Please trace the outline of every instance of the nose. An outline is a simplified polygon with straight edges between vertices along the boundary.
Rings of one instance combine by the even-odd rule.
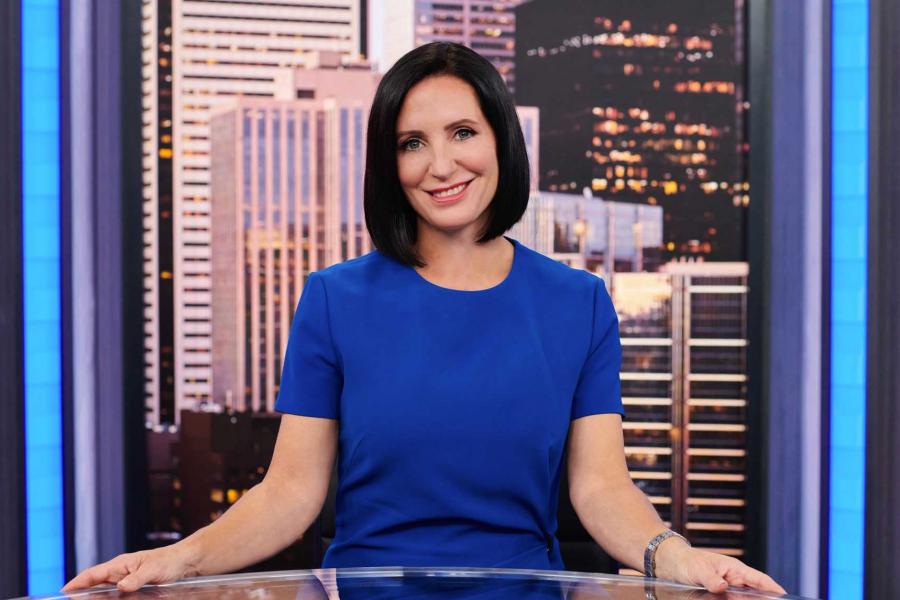
[[[444,145],[439,144],[434,146],[434,150],[429,168],[431,175],[438,179],[446,179],[453,173],[456,167],[456,162],[449,148]]]

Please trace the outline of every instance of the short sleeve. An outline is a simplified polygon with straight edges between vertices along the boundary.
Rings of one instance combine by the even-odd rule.
[[[624,411],[621,396],[620,374],[621,362],[621,348],[618,327],[618,320],[611,299],[601,278],[597,277],[594,298],[592,319],[590,325],[592,329],[591,341],[587,357],[580,373],[573,400],[571,420],[593,414],[618,413],[624,416]]]
[[[324,282],[319,274],[312,272],[303,289],[293,318],[282,370],[279,393],[274,408],[280,412],[306,416],[338,419],[339,415],[339,402],[343,384],[341,365],[333,342],[327,296]]]

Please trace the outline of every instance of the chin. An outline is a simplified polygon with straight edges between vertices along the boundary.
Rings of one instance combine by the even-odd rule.
[[[456,233],[476,225],[475,221],[464,221],[442,222],[438,221],[436,222],[431,222],[430,225],[433,229],[440,230],[447,233]]]

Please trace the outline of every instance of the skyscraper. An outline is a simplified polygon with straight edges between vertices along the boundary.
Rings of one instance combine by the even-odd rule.
[[[663,518],[698,546],[741,557],[746,534],[747,330],[747,263],[672,262],[665,265],[656,273],[616,273],[610,280],[612,298],[619,317],[623,356],[621,379],[626,413],[624,423],[626,454],[632,478],[649,497]]]
[[[661,207],[609,201],[581,194],[534,191],[523,218],[511,229],[511,236],[543,254],[570,266],[598,273],[609,274],[615,271],[638,271],[658,266],[662,241],[662,226],[663,216]]]
[[[419,0],[377,0],[372,3],[372,16],[370,28],[370,48],[373,60],[377,63],[380,70],[385,71],[404,54],[416,47],[434,41],[445,41],[461,43],[473,49],[493,63],[511,89],[515,87],[515,15],[512,9],[523,0],[446,0],[438,2]]]
[[[213,402],[238,410],[273,411],[293,313],[309,273],[369,252],[371,243],[363,218],[363,178],[365,159],[365,132],[369,109],[380,76],[371,70],[338,68],[298,69],[291,82],[304,98],[287,101],[243,98],[232,109],[213,117],[212,132],[213,321]]]
[[[675,255],[700,255],[708,259],[729,261],[744,260],[744,208],[749,200],[745,156],[742,36],[743,0],[708,2],[704,0],[622,2],[618,0],[534,0],[516,7],[516,103],[537,106],[541,112],[541,170],[539,187],[543,190],[576,193],[587,187],[607,199],[664,206],[665,216],[664,234],[668,251]]]
[[[143,60],[145,307],[145,399],[148,423],[175,422],[181,408],[194,408],[212,397],[211,349],[210,162],[210,111],[239,97],[272,97],[282,85],[283,69],[306,65],[312,51],[335,51],[345,63],[358,60],[364,44],[365,0],[282,0],[278,3],[249,0],[233,3],[192,0],[145,0],[142,7],[144,56]]]

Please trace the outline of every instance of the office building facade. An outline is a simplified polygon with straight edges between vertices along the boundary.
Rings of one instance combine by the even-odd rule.
[[[623,356],[621,376],[625,413],[624,428],[627,461],[633,480],[648,496],[665,521],[696,545],[734,556],[743,556],[746,538],[747,456],[747,263],[672,262],[665,265],[656,273],[617,273],[609,279],[612,298],[619,317]]]
[[[146,419],[149,425],[177,422],[181,409],[195,409],[212,398],[211,291],[210,115],[213,110],[241,97],[259,98],[274,97],[283,84],[285,70],[308,65],[315,52],[336,52],[344,63],[357,61],[365,50],[365,0],[284,0],[277,3],[248,0],[240,3],[210,2],[199,0],[145,0],[142,5],[143,57],[143,142],[145,388]]]
[[[575,194],[533,191],[525,214],[510,232],[511,236],[543,254],[573,267],[605,275],[618,271],[632,271],[655,270],[659,265],[662,249],[663,212],[661,207],[609,201],[588,194]]]
[[[665,243],[670,256],[698,256],[707,260],[744,261],[743,234],[749,191],[746,175],[746,153],[743,39],[743,0],[710,3],[705,1],[630,3],[613,0],[533,0],[516,7],[516,102],[537,107],[541,112],[541,159],[540,190],[579,193],[585,187],[609,200],[664,206],[665,214]]]
[[[315,90],[316,97],[287,101],[241,99],[235,108],[214,117],[212,130],[213,148],[212,176],[213,278],[213,403],[237,410],[273,411],[293,313],[309,273],[367,253],[372,247],[363,217],[363,184],[366,128],[369,108],[380,76],[370,70],[331,71],[300,70],[293,81],[297,90]]]
[[[382,0],[373,3],[370,30],[370,46],[373,59],[382,73],[391,67],[401,56],[414,48],[433,41],[444,41],[455,42],[468,46],[492,62],[512,90],[515,86],[515,14],[512,9],[523,0],[450,0],[438,2],[418,0]]]

